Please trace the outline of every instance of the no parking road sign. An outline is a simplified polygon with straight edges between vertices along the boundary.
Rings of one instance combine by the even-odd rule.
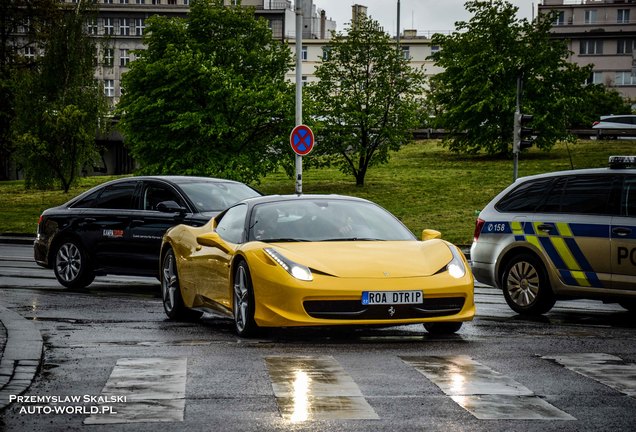
[[[312,151],[314,144],[314,135],[312,131],[308,126],[304,125],[297,125],[292,131],[290,137],[290,143],[295,153],[301,156],[305,156]]]

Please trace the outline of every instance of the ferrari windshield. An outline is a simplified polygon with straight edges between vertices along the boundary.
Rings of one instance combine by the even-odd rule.
[[[259,196],[258,192],[246,185],[241,183],[221,182],[192,182],[190,183],[184,183],[180,184],[181,189],[186,193],[199,212],[221,211],[244,199]]]
[[[391,214],[375,204],[368,202],[341,199],[317,198],[263,203],[254,206],[249,228],[248,239],[268,242],[283,241],[345,241],[368,240],[372,241],[385,240],[415,240],[413,234]]]

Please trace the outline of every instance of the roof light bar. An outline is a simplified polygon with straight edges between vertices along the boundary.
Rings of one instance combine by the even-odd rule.
[[[630,168],[636,166],[636,156],[609,156],[609,168]]]

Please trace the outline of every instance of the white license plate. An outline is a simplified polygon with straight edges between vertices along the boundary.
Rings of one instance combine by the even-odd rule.
[[[419,304],[423,302],[423,295],[422,291],[364,291],[362,294],[362,305],[386,305],[409,304]]]

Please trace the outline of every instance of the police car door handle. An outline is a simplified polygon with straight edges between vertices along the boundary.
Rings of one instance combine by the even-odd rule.
[[[542,231],[548,233],[554,230],[555,226],[551,224],[542,224],[537,227],[540,231]]]
[[[628,235],[631,234],[632,230],[628,228],[624,227],[616,227],[612,229],[612,233],[618,236],[619,236],[623,237]]]

